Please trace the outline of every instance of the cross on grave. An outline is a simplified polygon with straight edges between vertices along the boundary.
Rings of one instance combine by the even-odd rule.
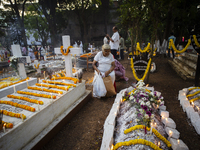
[[[23,57],[21,53],[20,45],[11,45],[11,47],[13,55],[14,56],[18,58],[18,68],[19,76],[23,78],[26,78],[27,76],[25,69],[24,63],[27,63],[25,62],[29,63],[30,57],[30,56]]]
[[[66,76],[68,77],[72,77],[72,65],[71,54],[69,51],[68,55],[64,55],[65,64]],[[68,35],[64,35],[63,37],[62,35],[63,49],[66,50],[70,45],[70,36]]]
[[[39,63],[38,60],[34,60],[34,65],[37,67]],[[41,74],[41,70],[38,66],[38,68],[36,68],[37,72],[37,74]]]

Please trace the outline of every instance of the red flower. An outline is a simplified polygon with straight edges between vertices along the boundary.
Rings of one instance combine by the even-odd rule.
[[[8,63],[10,63],[10,60],[8,60]]]

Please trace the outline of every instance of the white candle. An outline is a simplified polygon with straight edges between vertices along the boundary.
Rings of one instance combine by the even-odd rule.
[[[54,78],[54,86],[55,84],[55,76]]]
[[[6,127],[6,123],[3,124],[3,128],[4,134],[6,132],[5,127]]]
[[[169,137],[171,138],[173,132],[170,130],[169,131]]]
[[[160,140],[158,143],[158,147],[160,147]]]
[[[14,89],[14,93],[16,93],[15,84],[13,87]]]
[[[39,84],[40,82],[40,77],[39,79]]]
[[[20,116],[22,120],[23,121],[24,121],[23,116],[21,113]]]
[[[38,105],[38,111],[40,111],[39,102],[37,103]]]
[[[44,81],[45,79],[45,70],[44,72]]]
[[[153,123],[151,123],[150,135],[151,134],[152,134]]]
[[[27,83],[27,88],[29,86],[28,82],[28,78],[26,81]]]

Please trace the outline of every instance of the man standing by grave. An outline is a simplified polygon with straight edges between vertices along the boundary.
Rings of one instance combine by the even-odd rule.
[[[170,59],[170,49],[172,51],[173,59],[175,57],[173,48],[172,48],[171,44],[169,44],[170,39],[172,39],[175,46],[175,44],[176,38],[173,33],[174,32],[171,32],[171,35],[168,39],[168,56]]]
[[[119,36],[118,29],[115,25],[113,28],[113,34],[111,38],[108,34],[107,36],[109,37],[110,42],[111,52],[116,60],[117,51],[119,47]]]

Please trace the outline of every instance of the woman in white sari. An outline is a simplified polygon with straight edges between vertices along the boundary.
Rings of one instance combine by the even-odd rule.
[[[98,71],[96,72],[102,75],[102,77],[111,76],[113,84],[114,84],[115,80],[115,74],[114,70],[115,66],[115,61],[113,55],[111,53],[110,49],[110,45],[106,44],[105,43],[102,47],[102,51],[97,53],[97,54],[94,58],[93,64],[92,64],[94,69],[96,70],[94,71]],[[96,65],[98,62],[98,68]]]

